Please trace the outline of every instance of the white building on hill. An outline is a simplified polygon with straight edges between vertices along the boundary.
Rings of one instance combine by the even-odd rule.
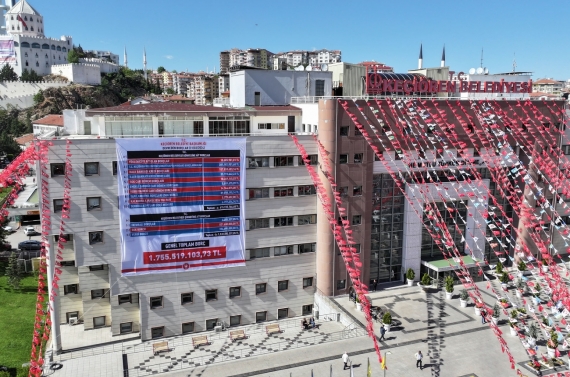
[[[19,0],[5,15],[5,19],[7,34],[0,36],[0,65],[10,64],[19,76],[24,69],[33,70],[40,75],[50,75],[52,65],[67,63],[67,52],[73,47],[72,36],[63,36],[59,39],[49,38],[44,35],[44,21],[42,15],[25,0]]]

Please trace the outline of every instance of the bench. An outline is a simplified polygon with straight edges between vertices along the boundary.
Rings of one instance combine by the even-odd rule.
[[[237,330],[233,331],[230,331],[230,332],[229,336],[232,342],[237,341],[235,340],[245,339],[247,338],[244,330]]]
[[[266,326],[266,334],[269,335],[273,334],[274,333],[280,333],[282,332],[280,328],[279,324],[271,324]]]
[[[202,336],[192,337],[192,339],[193,347],[196,348],[202,345],[209,345],[208,337],[206,335]]]
[[[158,342],[153,344],[153,354],[156,355],[160,352],[165,351],[170,351],[170,349],[168,345],[168,341],[161,341],[163,342]]]

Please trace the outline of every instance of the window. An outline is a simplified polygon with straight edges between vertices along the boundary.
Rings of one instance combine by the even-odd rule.
[[[150,307],[151,309],[162,308],[163,306],[163,298],[162,296],[159,296],[155,297],[150,297]]]
[[[357,126],[355,126],[354,131],[354,136],[362,136],[362,134],[360,130]]]
[[[291,216],[287,217],[274,218],[274,227],[278,227],[291,226],[293,225],[293,217]]]
[[[249,222],[249,230],[260,229],[265,228],[269,228],[269,218],[266,218],[262,219],[250,219]]]
[[[117,175],[117,161],[113,161],[112,164],[112,173],[113,175]]]
[[[395,160],[401,160],[403,155],[403,153],[401,149],[396,149],[395,152]]]
[[[132,303],[132,298],[131,294],[126,294],[124,295],[119,295],[118,298],[118,303],[119,305],[124,304]]]
[[[288,308],[280,308],[282,309],[278,309],[277,319],[283,319],[288,318]]]
[[[63,163],[53,163],[50,165],[51,169],[51,176],[53,177],[60,176],[64,176],[65,174],[65,164]]]
[[[53,202],[54,209],[53,212],[55,213],[60,212],[62,211],[63,203],[64,203],[63,199],[54,199]]]
[[[308,185],[306,186],[299,186],[298,189],[298,195],[301,196],[312,195],[316,195],[316,189],[314,185]]]
[[[64,295],[71,294],[78,294],[79,292],[78,288],[78,284],[71,284],[67,285],[64,285]]]
[[[361,223],[361,215],[353,215],[352,220],[352,225],[360,225]]]
[[[205,292],[206,302],[211,301],[217,300],[217,289],[212,289],[214,290],[206,290]]]
[[[293,254],[293,246],[289,245],[290,246],[279,246],[274,248],[274,256],[281,256],[286,255]]]
[[[306,277],[308,278],[303,278],[303,288],[312,287],[313,285],[313,277]]]
[[[235,316],[230,316],[230,326],[239,326],[241,323],[241,315],[233,315]]]
[[[157,327],[151,328],[151,338],[153,339],[160,338],[164,336],[164,326],[160,326],[162,327]]]
[[[362,186],[354,186],[353,189],[353,196],[362,196]]]
[[[258,125],[258,129],[264,129],[268,130],[273,129],[285,129],[285,123],[259,123]]]
[[[218,321],[217,317],[216,319],[210,319],[206,320],[206,330],[213,330],[216,325]]]
[[[347,216],[341,216],[337,218],[337,225],[342,226],[344,225],[344,223],[342,223],[347,221]]]
[[[342,164],[347,164],[348,162],[348,154],[340,154],[339,159],[339,163]]]
[[[294,160],[293,156],[284,156],[280,157],[274,157],[274,165],[275,167],[290,166],[294,166]]]
[[[307,157],[309,160],[310,165],[318,165],[318,155],[308,155]],[[302,157],[303,156],[299,156],[299,165],[304,165],[304,161]]]
[[[344,187],[340,187],[338,191],[341,196],[341,197],[345,197],[348,196],[348,186],[342,186]]]
[[[341,290],[346,288],[346,280],[337,280],[337,290]]]
[[[87,211],[97,210],[101,210],[101,197],[89,197],[86,199],[87,205]]]
[[[317,215],[302,215],[298,216],[298,225],[305,225],[312,224],[316,224],[317,220]]]
[[[302,244],[298,245],[298,250],[299,254],[313,252],[317,251],[316,250],[316,243],[308,243],[306,244]]]
[[[562,150],[564,155],[570,155],[570,145],[562,145]]]
[[[315,96],[324,96],[325,94],[325,80],[315,80]]]
[[[267,289],[267,284],[265,283],[258,283],[260,284],[256,284],[255,289],[256,287],[256,295],[257,295],[261,294],[266,293]]]
[[[363,161],[363,153],[358,153],[354,154],[354,163],[362,163]]]
[[[99,317],[94,317],[93,320],[93,324],[94,328],[98,328],[106,326],[105,325],[105,316],[101,316]]]
[[[230,287],[229,290],[229,295],[230,299],[237,297],[241,297],[241,287]]]
[[[260,258],[269,257],[270,255],[270,253],[269,248],[259,248],[257,249],[251,249],[250,252],[250,259]]]
[[[194,332],[194,322],[189,322],[185,323],[182,323],[182,334],[186,334]]]
[[[249,191],[249,199],[256,199],[265,198],[269,198],[269,188],[261,188],[257,189],[248,189]]]
[[[353,248],[356,249],[352,252],[359,254],[361,250],[360,244],[357,244],[353,245]]]
[[[97,265],[93,266],[89,266],[89,271],[97,271],[104,270],[104,265]]]
[[[97,231],[93,232],[89,232],[89,244],[92,245],[100,243],[104,242],[103,241],[103,231]]]
[[[256,323],[258,323],[263,322],[267,320],[267,313],[266,311],[262,311],[260,312],[256,312]]]
[[[61,261],[60,264],[61,266],[68,267],[75,267],[75,261]]]
[[[349,132],[349,127],[347,126],[343,126],[341,127],[340,128],[340,136],[348,136]]]
[[[278,281],[278,292],[280,292],[288,290],[288,280],[281,280],[283,281]]]
[[[189,292],[191,293],[182,293],[181,296],[181,305],[189,304],[193,302],[193,293]]]
[[[96,290],[91,290],[91,298],[93,299],[97,299],[105,297],[105,290],[103,289],[94,289]]]
[[[85,172],[85,176],[99,175],[99,163],[97,162],[86,162],[84,165]]]
[[[303,305],[302,310],[302,315],[310,315],[312,314],[313,306],[312,304],[308,305]]]
[[[127,322],[125,323],[120,323],[120,334],[132,333],[132,322]]]
[[[274,188],[274,197],[290,197],[294,196],[293,193],[293,187],[281,187],[279,188]]]
[[[269,167],[269,157],[249,157],[248,160],[248,168],[252,168]]]

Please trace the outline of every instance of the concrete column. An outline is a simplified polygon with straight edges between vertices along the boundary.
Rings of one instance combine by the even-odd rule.
[[[326,212],[321,202],[317,200],[317,248],[316,255],[317,277],[317,288],[325,295],[330,296],[334,294],[334,264],[335,242],[334,237],[327,219]],[[319,116],[319,133],[318,138],[328,153],[329,163],[334,173],[334,169],[336,161],[336,100],[319,100],[318,108]],[[317,169],[320,178],[326,190],[326,194],[330,198],[331,202],[334,200],[332,189],[329,184],[321,169]],[[323,166],[321,155],[319,153],[319,160],[320,166]]]

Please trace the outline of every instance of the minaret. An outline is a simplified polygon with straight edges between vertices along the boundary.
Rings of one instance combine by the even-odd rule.
[[[124,66],[127,67],[128,67],[128,63],[127,54],[126,47],[125,45],[124,52]]]
[[[423,65],[423,56],[422,45],[421,43],[420,48],[418,63],[418,69],[422,69]]]
[[[445,46],[444,44],[443,49],[441,61],[441,67],[445,67],[445,59],[446,61],[445,54]]]
[[[144,76],[145,80],[148,80],[147,75],[147,65],[146,54],[146,50],[147,49],[143,48],[143,64]]]

